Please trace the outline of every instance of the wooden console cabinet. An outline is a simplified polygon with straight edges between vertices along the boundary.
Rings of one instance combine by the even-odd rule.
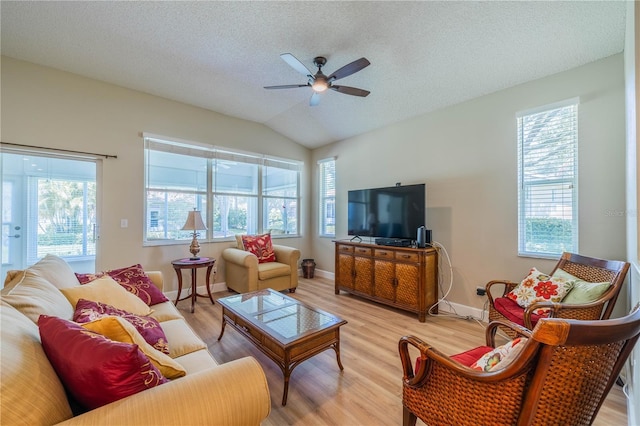
[[[343,241],[335,241],[335,295],[342,290],[358,296],[408,311],[417,313],[420,322],[425,322],[429,308],[437,302],[438,294],[437,288],[438,284],[438,252],[433,248],[420,248],[394,247]],[[437,314],[437,305],[432,312]]]

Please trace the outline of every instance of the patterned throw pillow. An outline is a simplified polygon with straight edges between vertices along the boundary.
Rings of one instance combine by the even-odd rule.
[[[176,361],[171,358],[167,355],[157,350],[147,343],[137,331],[134,326],[121,317],[113,316],[105,316],[86,323],[78,324],[83,328],[99,334],[111,340],[124,343],[135,344],[149,359],[152,364],[161,372],[163,376],[169,379],[174,379],[180,377],[185,376],[186,370]]]
[[[270,234],[263,234],[254,236],[246,235],[242,235],[242,239],[244,250],[248,251],[257,256],[259,263],[276,262],[275,252],[274,251]]]
[[[111,277],[128,291],[137,296],[149,306],[168,301],[165,296],[144,272],[143,268],[139,263],[128,267],[104,271],[94,274],[75,274],[78,280],[82,284],[86,284],[106,275]]]
[[[136,393],[162,384],[168,381],[150,361],[148,357],[134,344],[115,342],[91,331],[86,330],[76,323],[59,318],[42,315],[38,322],[42,345],[49,360],[65,386],[78,402],[88,409],[93,409]]]
[[[123,318],[133,325],[143,338],[148,343],[156,349],[168,355],[170,352],[166,336],[158,321],[150,316],[141,316],[119,309],[107,304],[99,302],[80,299],[77,304],[73,318],[76,323],[85,323],[107,316],[118,316]]]
[[[526,308],[535,303],[548,301],[553,302],[561,302],[562,300],[573,287],[573,282],[563,278],[549,276],[539,271],[535,267],[530,269],[528,276],[510,292],[506,296],[515,301],[521,307]],[[539,309],[534,312],[539,315],[546,313],[549,309]]]
[[[485,354],[469,367],[472,369],[487,372],[493,371],[499,367],[507,364],[517,357],[525,345],[527,340],[526,338],[516,338],[516,339],[496,348]]]

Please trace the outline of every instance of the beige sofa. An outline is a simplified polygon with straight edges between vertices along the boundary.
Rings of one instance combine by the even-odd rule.
[[[227,288],[239,293],[245,293],[270,288],[279,291],[288,290],[294,293],[298,283],[298,264],[301,254],[300,249],[273,244],[276,257],[276,262],[258,263],[258,258],[251,253],[242,249],[240,240],[240,248],[232,247],[223,250],[222,257],[225,262],[225,279]]]
[[[212,357],[203,341],[192,330],[171,301],[152,306],[152,314],[160,323],[169,343],[170,356],[186,370],[185,376],[73,417],[72,410],[64,388],[43,350],[36,321],[40,314],[72,319],[73,308],[58,289],[79,285],[70,267],[61,259],[54,256],[48,256],[25,271],[15,271],[8,274],[4,289],[0,293],[1,340],[0,345],[1,364],[0,393],[0,424],[7,425],[21,424],[30,425],[59,424],[162,425],[257,425],[270,414],[270,396],[264,372],[255,359],[248,357],[220,365]],[[162,274],[150,271],[149,277],[162,290]]]

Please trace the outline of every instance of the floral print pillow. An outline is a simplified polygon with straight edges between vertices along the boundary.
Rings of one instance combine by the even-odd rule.
[[[553,302],[561,302],[562,300],[573,287],[574,282],[561,277],[552,277],[539,271],[535,267],[530,269],[529,274],[519,285],[507,294],[507,297],[515,301],[521,307],[526,308],[535,303],[548,301]],[[546,313],[549,309],[537,309],[534,313],[541,315]]]
[[[511,361],[517,357],[526,343],[527,339],[525,338],[516,338],[516,339],[494,349],[484,355],[469,367],[473,369],[486,372],[492,371],[511,362]]]

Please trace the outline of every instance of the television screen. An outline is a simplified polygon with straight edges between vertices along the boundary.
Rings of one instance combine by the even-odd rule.
[[[409,185],[348,191],[348,234],[353,236],[407,239],[415,240],[418,227],[425,225],[425,184]]]

